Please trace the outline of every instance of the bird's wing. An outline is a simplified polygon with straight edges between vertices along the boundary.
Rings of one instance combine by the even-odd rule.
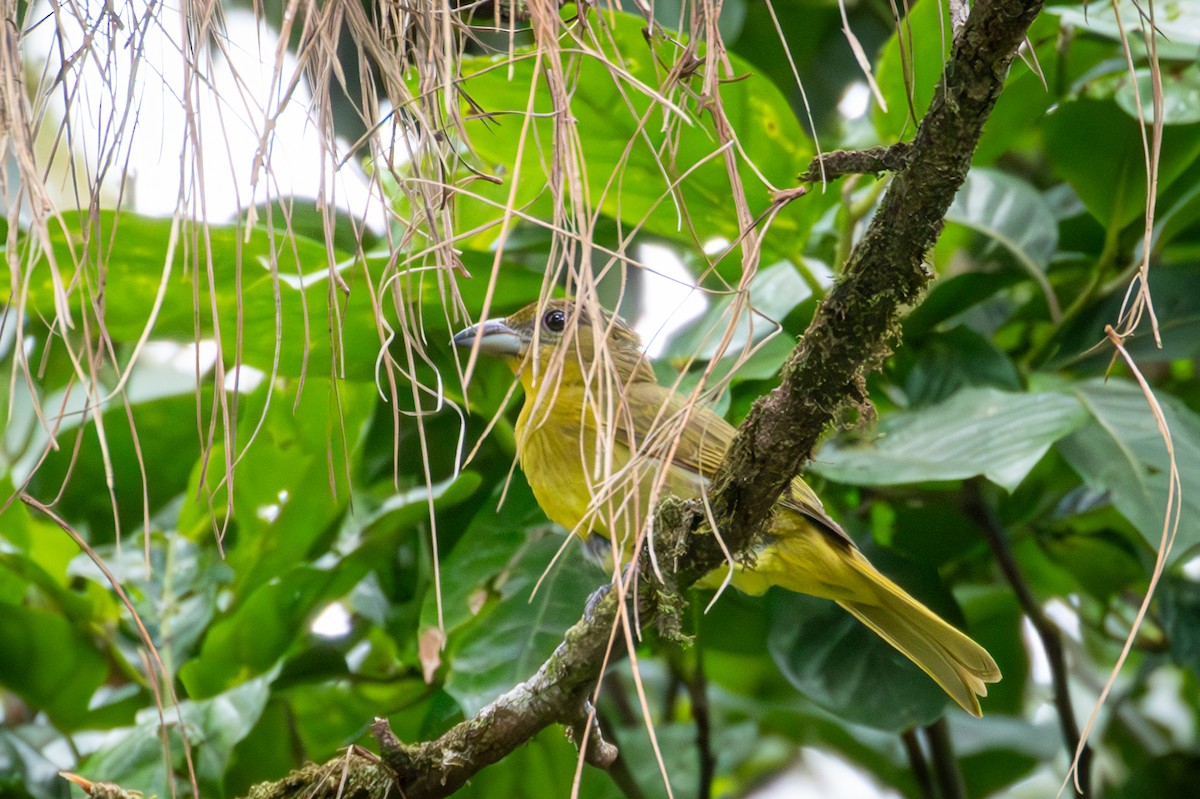
[[[615,434],[618,440],[646,457],[663,460],[669,455],[671,466],[691,472],[707,480],[716,472],[734,435],[734,428],[722,418],[702,404],[689,402],[687,398],[656,383],[637,381],[626,387],[623,404],[630,410],[621,413]]]
[[[827,515],[819,498],[815,492],[802,478],[797,476],[792,479],[789,489],[781,497],[779,503],[782,507],[800,514],[816,527],[833,539],[850,546],[855,546],[852,539],[839,524]]]
[[[710,479],[723,459],[736,431],[727,421],[705,406],[695,403],[689,408],[687,398],[656,383],[640,381],[629,384],[623,397],[630,411],[619,415],[623,421],[616,426],[615,437],[633,450],[645,453],[646,457],[661,459],[670,451],[671,466]],[[796,476],[779,501],[779,507],[798,513],[831,538],[853,547],[853,541],[838,523],[828,516],[818,496],[802,478]]]

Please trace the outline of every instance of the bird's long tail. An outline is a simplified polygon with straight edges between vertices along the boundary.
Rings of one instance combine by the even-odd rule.
[[[862,555],[855,551],[851,556],[855,568],[863,573],[872,587],[874,596],[839,601],[840,605],[910,659],[933,679],[966,711],[977,717],[982,714],[978,696],[987,696],[987,684],[996,682],[1002,677],[995,661],[983,647],[936,615],[873,567]]]
[[[795,592],[831,598],[919,666],[965,710],[975,716],[982,715],[978,696],[987,696],[987,684],[997,682],[1002,677],[994,660],[984,648],[936,615],[875,568],[851,542],[832,536],[793,514],[784,512],[773,530],[775,541],[759,552],[753,569],[739,569],[733,584],[747,593],[760,594],[773,584]]]

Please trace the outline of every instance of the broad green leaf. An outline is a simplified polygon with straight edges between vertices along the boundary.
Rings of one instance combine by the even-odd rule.
[[[1171,658],[1181,666],[1200,673],[1200,583],[1175,575],[1168,575],[1160,587],[1164,626],[1171,644],[1170,651]]]
[[[776,664],[791,683],[812,702],[846,720],[859,724],[898,732],[915,726],[929,724],[941,715],[949,700],[939,686],[914,664],[836,604],[827,600],[776,590],[768,596],[770,627],[768,648]]]
[[[1168,453],[1151,410],[1139,388],[1130,382],[1094,380],[1078,384],[1074,392],[1093,418],[1091,422],[1057,444],[1057,448],[1088,486],[1109,492],[1113,504],[1143,536],[1152,548],[1158,549],[1163,534],[1169,486],[1169,462]],[[1173,561],[1200,542],[1200,528],[1189,521],[1200,517],[1200,420],[1187,406],[1160,392],[1158,396],[1171,436],[1183,489],[1174,500],[1181,505],[1182,521],[1172,554]]]
[[[887,105],[886,110],[876,106],[873,112],[874,123],[881,140],[888,143],[911,138],[916,130],[916,124],[924,115],[934,95],[935,88],[942,75],[952,36],[949,15],[938,3],[917,3],[910,11],[883,48],[876,63],[875,72],[876,81]]]
[[[715,357],[730,326],[733,325],[733,332],[724,350],[725,357],[735,358],[754,343],[777,331],[779,323],[798,305],[812,296],[812,291],[800,276],[795,266],[788,263],[781,263],[762,270],[751,280],[748,289],[748,303],[744,296],[737,317],[733,318],[736,296],[721,297],[711,304],[703,315],[674,334],[663,356],[672,360],[695,358],[701,361],[707,361]]]
[[[235,570],[237,584],[247,591],[320,553],[313,549],[325,541],[350,500],[350,466],[362,445],[376,404],[375,387],[369,384],[311,378],[301,388],[298,383],[279,388],[264,381],[254,395],[242,397],[237,439],[239,463],[233,478],[233,501],[237,519],[237,537],[226,545],[229,565]],[[229,512],[223,446],[214,446],[212,456],[196,464],[179,519],[180,529],[200,539],[210,537]],[[207,484],[198,484],[203,473]]]
[[[390,483],[386,485],[387,495],[380,501],[372,494],[358,494],[353,503],[354,513],[345,516],[337,547],[338,551],[346,552],[360,547],[375,550],[385,555],[395,549],[401,536],[410,535],[413,527],[430,520],[431,508],[434,513],[455,505],[472,495],[482,482],[482,477],[475,471],[463,471],[458,476],[438,482],[431,487],[421,485],[396,493]]]
[[[1195,182],[1179,181],[1160,197],[1156,212],[1153,233],[1152,246],[1161,250],[1190,228],[1200,216],[1200,181]],[[1140,261],[1143,244],[1140,242],[1133,258]]]
[[[132,596],[135,608],[154,640],[168,639],[158,645],[168,657],[164,659],[170,666],[177,667],[191,657],[216,614],[219,595],[233,583],[232,571],[214,547],[198,545],[183,536],[173,533],[155,534],[151,542],[151,562],[147,570],[141,549],[130,547],[105,553],[105,560],[126,576],[123,583]]]
[[[70,313],[76,320],[84,306],[90,306],[98,285],[103,284],[104,330],[116,342],[135,342],[153,321],[152,339],[188,342],[220,336],[222,359],[231,367],[235,358],[264,372],[288,376],[337,375],[357,380],[374,381],[379,353],[385,345],[372,294],[395,268],[391,253],[369,255],[365,262],[326,248],[325,242],[257,227],[247,231],[235,226],[182,224],[171,262],[173,220],[104,212],[88,227],[94,239],[85,250],[80,219],[67,214],[63,226],[51,226],[50,239],[63,284],[74,287],[68,295]],[[488,295],[498,307],[512,306],[537,293],[543,274],[519,267],[508,267],[489,296],[491,254],[463,253],[462,267],[477,279],[458,279],[440,269],[416,269],[400,273],[390,285],[406,303],[421,306],[421,327],[427,333],[451,328],[447,310],[454,295],[475,312]],[[30,269],[25,313],[51,319],[56,315],[54,281],[45,258]],[[405,329],[385,302],[380,305],[392,330]],[[97,266],[95,238],[102,239],[103,267]],[[0,285],[0,301],[9,301],[11,288]],[[161,290],[162,303],[153,319],[150,312]],[[77,258],[89,259],[77,269]]]
[[[27,490],[35,497],[58,497],[90,531],[93,544],[114,541],[117,534],[143,530],[145,509],[155,514],[179,495],[186,487],[191,466],[200,455],[201,443],[195,424],[196,398],[190,393],[143,402],[128,412],[119,402],[103,413],[104,439],[103,447],[95,423],[87,416],[85,426],[60,437],[58,449],[48,448],[46,435],[39,431],[29,454],[44,459],[29,479]],[[57,399],[51,399],[43,408],[60,408]],[[106,463],[111,465],[112,494],[105,488],[111,476]]]
[[[147,796],[165,797],[192,794],[180,729],[186,730],[196,777],[202,796],[222,796],[225,773],[235,745],[253,729],[270,695],[270,676],[263,676],[205,701],[183,701],[177,706],[164,708],[162,719],[153,706],[140,713],[137,726],[112,732],[78,769],[88,779],[138,787]],[[170,760],[164,756],[164,734],[169,746]]]
[[[926,337],[915,351],[917,358],[905,379],[904,386],[908,401],[913,406],[929,405],[947,400],[958,391],[968,386],[993,386],[1014,392],[1020,390],[1020,381],[1012,362],[992,342],[965,326],[959,325],[944,333],[936,333]]]
[[[84,624],[92,620],[97,611],[90,597],[69,588],[68,583],[72,576],[68,574],[65,562],[61,574],[53,575],[43,566],[44,560],[17,553],[0,553],[0,574],[6,587],[5,603],[21,604],[30,589],[35,588],[40,595],[39,600],[55,612],[75,624]],[[46,529],[42,535],[67,537],[57,531]],[[77,550],[71,541],[72,548]]]
[[[0,605],[0,652],[6,653],[0,659],[0,684],[22,697],[34,707],[47,713],[56,725],[64,729],[73,729],[88,718],[91,698],[109,673],[108,665],[91,638],[60,615],[16,604]]]
[[[580,619],[588,596],[606,581],[602,573],[584,557],[579,542],[552,535],[535,539],[521,554],[520,560],[513,564],[499,588],[501,600],[481,614],[455,645],[449,657],[450,668],[445,687],[469,716],[505,691],[533,675],[559,644],[566,630]],[[551,560],[565,544],[565,551],[552,566]],[[544,573],[544,578],[534,594],[534,586]]]
[[[282,658],[303,642],[307,625],[325,603],[346,593],[368,571],[365,565],[358,568],[321,569],[310,567],[297,567],[261,586],[248,595],[234,611],[210,625],[198,654],[181,667],[179,675],[190,696],[196,698],[216,696],[274,668]]]
[[[442,601],[444,627],[449,634],[470,620],[482,609],[484,601],[492,595],[498,575],[522,556],[527,538],[527,530],[546,524],[545,515],[538,506],[524,480],[515,476],[509,484],[500,483],[485,502],[453,549],[443,554],[442,573],[454,577],[443,582]],[[424,601],[421,613],[421,628],[437,627],[438,623],[436,598],[430,594]]]
[[[891,485],[940,480],[959,480],[981,475],[1012,491],[1054,442],[1086,422],[1086,413],[1075,398],[1055,393],[1010,393],[991,388],[965,388],[940,405],[894,414],[881,421],[876,440],[859,444],[836,439],[821,449],[811,468],[829,479],[856,485]]]
[[[955,714],[948,719],[956,756],[960,759],[962,773],[968,788],[967,796],[984,796],[993,795],[1023,778],[1041,762],[1051,761],[1061,748],[1061,737],[1057,725],[1049,719],[1037,725],[1023,719],[990,714],[984,719],[977,719],[965,714]]]
[[[181,224],[173,249],[173,220],[104,212],[87,228],[92,239],[86,244],[80,218],[68,214],[63,226],[51,226],[50,237],[63,284],[76,286],[70,295],[71,313],[77,316],[103,284],[105,332],[116,341],[135,342],[148,327],[155,298],[162,292],[163,302],[153,322],[154,338],[188,341],[214,337],[219,329],[223,356],[231,365],[234,358],[270,373],[277,358],[281,375],[298,375],[307,370],[327,374],[334,362],[329,329],[334,326],[347,374],[368,380],[373,374],[375,357],[381,346],[362,265],[344,256],[330,254],[323,242],[256,228],[248,232],[235,226]],[[28,312],[53,318],[57,309],[50,266],[44,260],[32,268],[26,297]],[[342,281],[351,288],[349,297],[330,285],[331,256]],[[87,257],[84,267],[76,269],[77,258]],[[0,294],[7,301],[7,284]],[[104,253],[99,267],[96,252]]]
[[[582,176],[593,204],[610,217],[694,247],[698,237],[739,241],[736,214],[730,214],[731,190],[723,154],[707,113],[697,108],[694,96],[678,84],[659,89],[663,76],[681,54],[674,39],[644,37],[645,19],[636,15],[605,13],[594,18],[596,37],[586,28],[574,29],[580,40],[562,42],[569,87],[571,130],[586,134]],[[461,89],[476,105],[464,105],[465,128],[471,148],[485,163],[484,170],[503,179],[503,186],[476,182],[469,187],[480,199],[459,193],[459,225],[467,230],[480,229],[500,218],[510,195],[522,213],[549,220],[554,212],[548,182],[558,179],[549,156],[557,115],[549,93],[540,90],[545,77],[534,74],[535,59],[522,57],[510,63],[506,58],[464,58]],[[771,187],[792,187],[814,152],[783,93],[735,55],[727,54],[733,73],[742,79],[720,83],[721,102],[732,127],[738,131],[737,161],[751,215],[757,217],[769,207]],[[817,194],[790,204],[774,221],[765,245],[768,253],[796,253],[817,208],[830,201]],[[502,231],[494,227],[472,246],[489,247]],[[667,111],[652,99],[661,92],[675,107]],[[699,76],[683,80],[699,91]]]
[[[1133,4],[1119,4],[1121,18],[1119,22],[1112,6],[1051,6],[1046,9],[1047,14],[1059,16],[1062,22],[1078,30],[1109,39],[1115,43],[1127,41],[1134,53],[1145,54],[1145,44],[1139,32],[1144,21],[1143,11]],[[1158,36],[1157,49],[1161,59],[1194,59],[1200,42],[1200,7],[1192,0],[1167,0],[1154,5],[1154,26]]]
[[[1075,581],[1087,591],[1103,601],[1108,601],[1118,592],[1142,582],[1146,577],[1146,570],[1141,561],[1140,554],[1129,539],[1110,528],[1090,532],[1079,528],[1088,524],[1086,520],[1073,520],[1071,527],[1059,533],[1039,537],[1039,541],[1049,558],[1060,566]],[[1110,505],[1098,514],[1118,515]]]
[[[1041,193],[1026,181],[996,170],[977,168],[971,170],[946,215],[947,221],[963,225],[981,233],[1008,251],[1027,272],[1039,279],[1048,266],[1051,256],[1056,252],[1058,241],[1057,221]]]
[[[1112,799],[1142,799],[1146,797],[1186,796],[1200,780],[1200,760],[1190,751],[1176,750],[1152,757],[1131,771],[1122,783],[1106,791],[1106,796]]]
[[[997,272],[968,272],[938,279],[923,302],[912,311],[904,320],[905,339],[910,341],[949,321],[960,318],[975,306],[988,300],[1021,280],[1021,275],[1014,270],[1004,270]]]
[[[1140,126],[1113,102],[1089,100],[1077,100],[1061,104],[1044,122],[1046,151],[1056,171],[1071,184],[1089,211],[1101,225],[1122,228],[1144,216],[1146,201],[1146,160]],[[1166,190],[1176,179],[1194,172],[1190,167],[1200,155],[1200,124],[1170,126],[1164,129],[1158,175],[1159,192]],[[1086,146],[1082,146],[1081,131],[1087,131]],[[1103,160],[1098,163],[1096,153],[1103,153]]]
[[[1200,122],[1200,66],[1194,64],[1182,69],[1162,69],[1163,116],[1163,125],[1185,125]],[[1089,84],[1089,96],[1098,99],[1114,98],[1120,108],[1135,119],[1144,119],[1147,124],[1154,122],[1153,85],[1149,67],[1136,70],[1136,87],[1122,64],[1122,71],[1104,82],[1098,81]]]
[[[1140,330],[1126,340],[1125,348],[1138,364],[1162,363],[1195,357],[1200,351],[1200,292],[1195,290],[1200,283],[1200,263],[1192,262],[1161,266],[1151,271],[1149,284],[1157,323],[1161,334],[1161,347],[1149,329]],[[1119,292],[1090,307],[1075,323],[1061,329],[1058,335],[1058,353],[1050,363],[1050,367],[1074,366],[1081,363],[1088,370],[1097,372],[1105,368],[1112,357],[1109,351],[1090,351],[1098,343],[1106,339],[1105,327],[1120,317],[1122,307],[1125,301],[1124,292]],[[1200,213],[1200,201],[1195,209]]]
[[[70,739],[45,720],[33,719],[22,723],[8,722],[0,728],[0,794],[13,799],[58,799],[66,793],[62,776],[63,762],[57,753],[70,747]]]

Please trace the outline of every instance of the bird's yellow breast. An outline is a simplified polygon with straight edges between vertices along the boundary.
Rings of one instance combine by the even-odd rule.
[[[539,504],[550,519],[584,538],[594,533],[614,538],[626,553],[652,513],[656,496],[666,492],[685,498],[699,496],[704,479],[696,473],[670,465],[664,474],[662,460],[651,457],[632,458],[629,446],[618,436],[611,435],[612,427],[588,400],[584,387],[560,385],[553,397],[536,398],[536,388],[529,392],[515,427],[520,465]]]
[[[550,520],[586,537],[588,530],[575,530],[587,515],[591,500],[591,491],[584,463],[588,454],[594,452],[595,438],[579,425],[580,402],[564,402],[566,397],[560,394],[550,407],[536,407],[538,403],[527,398],[517,420],[515,431],[521,467],[538,503]]]

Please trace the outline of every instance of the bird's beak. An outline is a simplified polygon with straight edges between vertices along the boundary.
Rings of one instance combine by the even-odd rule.
[[[480,351],[486,354],[500,356],[517,356],[521,353],[524,343],[520,334],[509,326],[504,319],[491,319],[467,328],[456,334],[452,340],[453,344],[459,347],[469,348],[475,345],[477,340]]]

